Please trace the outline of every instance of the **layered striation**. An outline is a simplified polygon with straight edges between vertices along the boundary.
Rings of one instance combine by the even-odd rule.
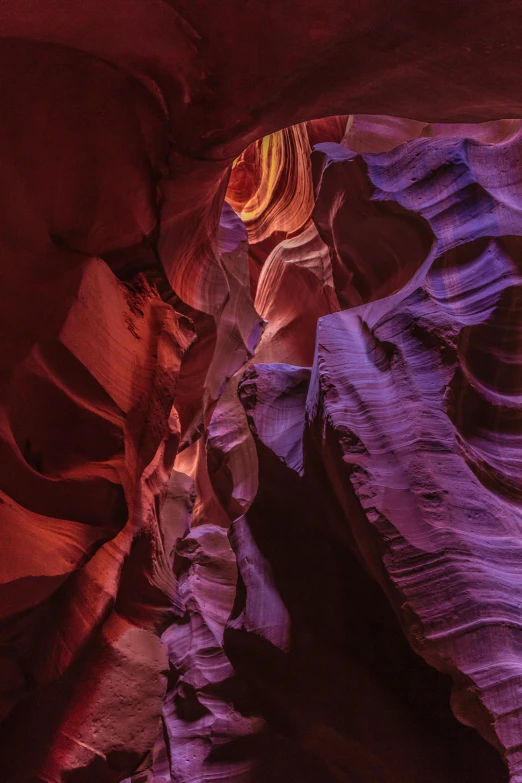
[[[227,0],[219,11],[202,2],[41,2],[1,5],[0,247],[2,255],[0,385],[0,779],[10,783],[288,783],[522,783],[520,614],[522,549],[521,413],[522,147],[518,3],[507,3],[500,13],[483,2],[446,7],[372,1],[362,10],[340,0],[248,4]]]
[[[310,156],[315,205],[305,226],[279,240],[265,258],[255,289],[254,305],[265,325],[252,354],[230,379],[208,411],[204,440],[179,456],[177,466],[196,481],[191,529],[178,544],[187,616],[165,633],[176,684],[163,712],[167,739],[158,738],[156,758],[169,758],[171,780],[284,780],[291,773],[306,781],[368,780],[501,781],[518,779],[517,611],[519,524],[516,475],[516,388],[518,257],[516,164],[520,142],[517,122],[464,127],[416,125],[387,118],[355,118],[346,123],[340,141],[329,139],[333,120]],[[158,761],[146,780],[167,780]],[[504,178],[498,174],[498,160],[512,161]],[[361,126],[365,135],[349,147]]]

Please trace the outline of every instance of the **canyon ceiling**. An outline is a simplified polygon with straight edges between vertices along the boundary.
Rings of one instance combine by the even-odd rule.
[[[519,1],[310,0],[1,0],[0,22],[0,783],[522,783],[522,7]]]

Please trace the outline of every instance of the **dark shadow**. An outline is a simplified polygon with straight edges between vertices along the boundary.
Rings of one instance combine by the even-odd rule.
[[[291,617],[292,649],[286,654],[257,634],[230,628],[225,632],[225,650],[237,672],[252,691],[273,736],[266,749],[260,744],[254,779],[256,783],[282,780],[275,768],[291,770],[290,779],[296,779],[295,769],[316,767],[314,781],[353,783],[506,783],[509,778],[499,754],[477,732],[457,721],[450,709],[451,679],[435,670],[412,651],[382,590],[359,563],[344,532],[348,525],[332,494],[320,460],[307,443],[307,469],[302,480],[261,443],[257,443],[260,468],[260,490],[246,518],[260,552],[269,564],[278,591]],[[240,580],[233,616],[237,618],[244,608],[244,591]]]

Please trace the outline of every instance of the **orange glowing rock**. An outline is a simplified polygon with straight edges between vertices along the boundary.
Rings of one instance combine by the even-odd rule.
[[[306,123],[284,129],[263,138],[251,145],[233,164],[226,196],[227,201],[239,215],[247,227],[249,243],[254,244],[260,242],[276,232],[292,234],[300,230],[309,220],[313,207],[313,190],[311,174],[310,151]]]

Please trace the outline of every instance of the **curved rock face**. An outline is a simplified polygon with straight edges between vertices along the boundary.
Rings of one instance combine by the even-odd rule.
[[[7,0],[0,9],[1,162],[0,543],[0,780],[10,783],[288,783],[522,783],[522,617],[521,414],[522,148],[519,26],[521,4],[464,3],[446,5],[371,1],[362,9],[344,0],[262,3],[229,0],[214,8],[201,0],[56,3]]]

